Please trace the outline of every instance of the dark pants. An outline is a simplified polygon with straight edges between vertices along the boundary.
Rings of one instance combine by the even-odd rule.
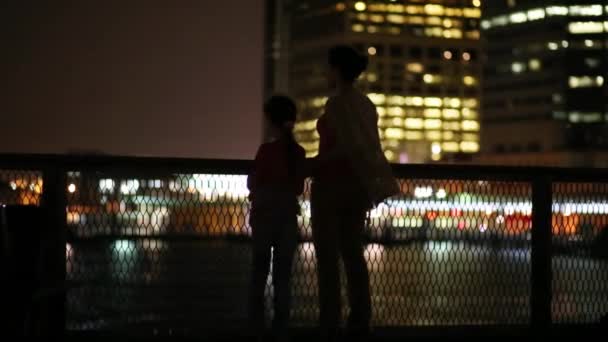
[[[250,319],[256,334],[261,335],[265,329],[265,310],[264,306],[265,300],[265,290],[268,276],[270,272],[270,263],[272,257],[272,280],[274,291],[274,312],[273,329],[277,335],[286,335],[288,331],[290,308],[290,282],[293,257],[297,244],[297,217],[295,213],[290,213],[281,207],[271,211],[256,211],[251,220],[253,243],[253,258],[251,284]]]
[[[341,308],[339,256],[342,258],[347,279],[348,298],[350,306],[350,315],[347,322],[347,331],[352,334],[368,334],[371,315],[369,280],[369,275],[363,251],[363,232],[365,224],[366,210],[360,194],[349,188],[349,186],[314,184],[312,192],[312,229],[317,261],[320,304],[320,327],[323,335],[331,339],[337,335],[340,326]]]

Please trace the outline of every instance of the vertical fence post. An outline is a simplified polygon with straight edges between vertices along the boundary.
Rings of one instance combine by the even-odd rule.
[[[552,276],[551,262],[552,226],[552,184],[550,179],[546,176],[534,177],[532,188],[532,238],[531,261],[531,280],[532,284],[531,293],[531,321],[532,327],[535,332],[544,332],[551,324]]]
[[[41,271],[41,282],[44,289],[52,289],[50,297],[45,298],[41,310],[40,325],[37,332],[45,335],[60,336],[65,334],[66,320],[66,253],[67,223],[66,207],[67,203],[66,185],[67,179],[65,170],[55,167],[49,167],[43,171],[43,189],[42,204],[47,224],[43,232],[42,251],[47,260],[43,260],[45,267]]]

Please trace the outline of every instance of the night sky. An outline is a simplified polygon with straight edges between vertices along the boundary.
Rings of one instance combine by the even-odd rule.
[[[65,153],[69,150],[101,151],[108,154],[214,158],[252,158],[260,141],[263,62],[263,0],[215,1],[107,1],[67,1],[37,2],[0,9],[6,37],[3,41],[2,102],[0,132],[0,152]]]

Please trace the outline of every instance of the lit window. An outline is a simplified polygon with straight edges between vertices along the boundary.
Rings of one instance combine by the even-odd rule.
[[[479,135],[476,133],[463,133],[462,135],[462,139],[466,141],[466,140],[475,141],[479,141]]]
[[[477,82],[477,80],[472,76],[465,76],[463,79],[463,83],[468,86],[474,86]]]
[[[387,113],[391,116],[404,116],[405,113],[404,112],[403,108],[399,107],[389,107]]]
[[[453,55],[451,51],[447,50],[443,53],[444,58],[449,60],[450,59],[454,56]]]
[[[417,106],[419,107],[424,105],[424,99],[421,97],[412,97],[410,98],[406,98],[406,104],[408,105]]]
[[[386,116],[387,113],[385,108],[381,107],[377,107],[377,111],[378,115],[382,117],[382,116]]]
[[[388,161],[394,161],[395,157],[395,156],[394,152],[393,152],[389,150],[388,150],[384,152],[384,154]]]
[[[355,3],[355,9],[358,11],[365,11],[367,7],[365,3],[361,1]]]
[[[479,40],[480,38],[480,31],[478,30],[474,30],[470,31],[467,31],[466,34],[466,38],[468,39],[475,40]]]
[[[443,126],[441,127],[445,130],[449,130],[458,131],[460,130],[460,123],[458,122],[443,122]]]
[[[407,71],[414,73],[419,73],[423,72],[424,68],[424,66],[420,63],[408,63],[406,66]]]
[[[608,23],[605,24],[601,22],[571,22],[568,26],[569,32],[573,34],[579,34],[602,33],[604,30],[604,26],[608,26]]]
[[[463,107],[472,108],[477,108],[478,106],[478,100],[474,98],[468,98],[463,101]]]
[[[443,142],[441,146],[444,152],[459,152],[459,144],[456,142]]]
[[[477,112],[468,108],[463,108],[462,111],[462,117],[466,119],[476,119],[477,117]]]
[[[368,54],[374,56],[372,55],[376,55],[377,51],[375,47],[371,46],[373,47],[369,47],[368,50]]]
[[[468,61],[472,60],[471,59],[471,54],[468,52],[464,52],[462,55],[463,60]]]
[[[336,6],[336,10],[339,11],[344,11],[346,6],[345,5],[344,3],[337,3]]]
[[[444,101],[445,106],[447,107],[448,105],[453,108],[460,108],[462,103],[461,104],[461,100],[457,98],[445,98]]]
[[[481,23],[481,25],[482,29],[486,30],[491,28],[492,26],[491,22],[488,20],[483,20]]]
[[[400,143],[399,140],[384,140],[383,143],[387,146],[393,147],[394,148],[399,147]]]
[[[463,16],[463,12],[462,9],[458,8],[446,8],[445,13],[446,16],[457,17],[461,17]]]
[[[587,5],[585,6],[570,6],[569,11],[570,11],[570,15],[575,16],[602,16],[602,6],[600,5]]]
[[[426,28],[425,30],[425,34],[428,36],[430,36],[441,37],[443,33],[443,29],[439,27],[434,27],[430,28]]]
[[[479,124],[477,121],[471,120],[463,120],[461,126],[463,131],[478,131],[479,129]]]
[[[600,60],[595,58],[585,58],[585,64],[590,68],[598,68],[600,65]]]
[[[352,31],[355,32],[363,32],[365,29],[364,25],[360,24],[356,24],[352,25]]]
[[[456,119],[460,118],[460,111],[457,109],[444,109],[443,112],[443,117],[447,119]]]
[[[392,23],[399,24],[403,24],[406,22],[404,16],[400,15],[391,14],[386,16],[387,21]]]
[[[370,12],[383,12],[387,11],[387,6],[384,4],[380,4],[376,3],[374,4],[370,4],[368,7]]]
[[[436,108],[428,108],[424,110],[424,116],[428,118],[440,118],[442,113],[440,109]]]
[[[546,8],[546,13],[551,16],[567,16],[569,12],[567,7],[563,6],[551,6]]]
[[[441,107],[443,103],[441,99],[440,98],[432,97],[428,97],[424,99],[424,104],[429,107]]]
[[[526,13],[522,12],[518,12],[510,15],[510,22],[513,23],[523,23],[527,21],[527,17]]]
[[[562,95],[557,93],[556,93],[552,95],[552,101],[557,104],[562,103],[563,99]]]
[[[423,77],[424,82],[429,84],[433,84],[440,83],[441,81],[441,76],[437,75],[427,74],[426,73]]]
[[[377,26],[371,25],[367,27],[367,31],[370,33],[376,33],[380,30],[379,29]]]
[[[386,96],[383,94],[371,93],[369,94],[368,95],[369,99],[376,105],[381,105],[385,103],[386,101]]]
[[[409,14],[423,14],[424,12],[424,7],[420,6],[409,5],[411,6],[406,6],[406,12]]]
[[[397,95],[393,95],[395,96],[389,96],[387,99],[387,103],[391,105],[397,105],[401,106],[405,104],[406,104],[406,98],[403,96]]]
[[[366,78],[368,82],[372,82],[372,83],[377,81],[378,79],[378,75],[376,73],[370,72],[368,74],[367,72]]]
[[[379,15],[375,14],[376,15],[370,15],[370,21],[374,22],[375,23],[382,23],[386,20],[385,19],[383,15]]]
[[[407,131],[406,130],[405,135],[406,140],[419,140],[423,139],[423,133],[419,131]]]
[[[431,17],[427,17],[426,22],[429,25],[441,25],[442,23],[442,21],[440,17],[432,16]]]
[[[422,119],[418,118],[409,118],[405,119],[405,126],[406,128],[415,129],[422,129],[424,126],[424,122]]]
[[[387,27],[387,32],[394,35],[398,35],[401,34],[401,29],[398,27],[389,27],[388,29]]]
[[[525,63],[515,62],[511,64],[511,71],[516,74],[517,74],[521,73],[525,71]]]
[[[425,129],[440,129],[442,126],[442,121],[438,119],[427,119],[426,121],[425,119],[424,125]]]
[[[541,8],[536,9],[528,10],[527,15],[527,16],[530,21],[539,20],[545,18],[545,10]]]
[[[444,6],[440,5],[433,4],[429,4],[424,7],[424,9],[426,14],[429,15],[435,15],[440,16],[444,15],[445,11],[445,10]]]
[[[594,42],[591,40],[588,39],[584,41],[585,46],[588,47],[592,47],[594,46]]]
[[[569,113],[568,117],[570,122],[576,123],[580,121],[581,117],[580,113],[576,112],[571,112],[573,113]]]
[[[480,7],[481,5],[481,1],[479,0],[473,0],[472,2],[475,7]]]
[[[479,143],[472,141],[464,141],[460,143],[460,147],[463,152],[465,152],[474,153],[479,151]]]
[[[390,4],[388,5],[387,6],[387,10],[388,12],[397,13],[403,13],[404,11],[404,6],[400,4]]]
[[[443,134],[443,140],[450,140],[454,139],[454,132],[450,131],[444,131]]]
[[[516,5],[516,0],[508,0],[507,2],[509,7],[515,7]]]
[[[582,122],[586,123],[601,122],[602,120],[602,114],[597,112],[588,113],[574,112],[569,112],[568,117],[569,121],[575,123]]]
[[[397,127],[403,126],[403,119],[401,118],[394,118],[391,120],[391,124],[394,126],[398,126]]]
[[[529,63],[529,66],[530,70],[537,71],[541,69],[541,61],[538,59],[530,59],[528,65]]]
[[[424,24],[424,18],[419,16],[413,16],[409,18],[409,23],[411,24],[415,24],[420,25]]]
[[[443,31],[443,34],[444,38],[451,38],[458,39],[462,38],[462,30],[458,29],[447,29]],[[470,33],[474,31],[471,31],[467,33]]]
[[[481,10],[478,8],[464,8],[463,13],[465,17],[472,18],[480,18],[481,16]]]
[[[492,24],[492,26],[502,26],[507,25],[509,21],[507,16],[503,15],[502,15],[500,16],[499,16],[492,18],[491,22]]]
[[[453,24],[452,20],[448,19],[444,19],[443,22],[443,26],[447,28],[451,28],[453,25]]]
[[[547,47],[551,50],[557,50],[559,49],[559,45],[555,42],[549,42],[548,44],[547,42]]]
[[[563,48],[568,48],[569,44],[570,43],[566,40],[562,40],[561,44]]]
[[[599,87],[603,86],[604,82],[604,78],[601,76],[592,77],[594,76],[569,76],[569,88],[582,88],[595,87]]]
[[[427,141],[428,140],[441,140],[441,132],[439,131],[428,131],[425,133]]]
[[[386,138],[395,139],[402,139],[404,135],[404,133],[403,129],[399,128],[387,128],[385,132],[385,136]]]

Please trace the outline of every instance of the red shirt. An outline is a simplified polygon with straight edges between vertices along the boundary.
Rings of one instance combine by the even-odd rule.
[[[353,176],[353,172],[349,162],[346,158],[338,158],[336,159],[325,160],[320,163],[319,168],[316,173],[317,178],[321,180],[331,180],[344,179]],[[324,114],[317,120],[317,130],[320,136],[319,149],[319,157],[322,159],[324,155],[330,152],[336,144],[336,140],[335,131],[329,126]]]
[[[256,155],[254,163],[254,168],[248,179],[248,187],[251,192],[255,192],[256,188],[265,186],[289,188],[292,188],[295,196],[302,194],[304,187],[304,181],[305,177],[304,173],[305,151],[300,145],[296,144],[294,171],[289,175],[287,155],[288,143],[285,139],[280,139],[275,141],[267,143],[261,145]]]

